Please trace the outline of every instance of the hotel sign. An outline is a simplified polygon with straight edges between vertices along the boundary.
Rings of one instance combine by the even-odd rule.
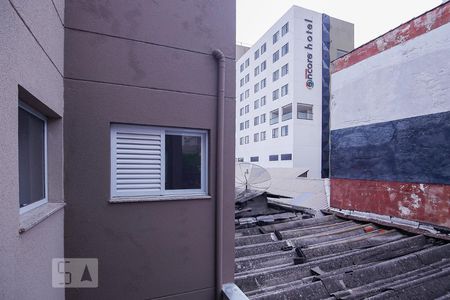
[[[306,47],[305,45],[306,53],[306,58],[305,79],[305,84],[308,89],[312,89],[314,87],[313,74],[313,52],[312,54],[313,48],[313,24],[312,20],[306,19],[304,19],[306,27]]]

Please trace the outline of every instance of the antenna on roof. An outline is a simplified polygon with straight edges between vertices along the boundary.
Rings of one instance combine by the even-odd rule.
[[[260,193],[264,192],[270,188],[271,182],[271,177],[268,171],[264,168],[256,164],[250,163],[246,163],[242,162],[237,164],[236,165],[236,170],[235,181],[236,195],[243,195],[251,193]]]

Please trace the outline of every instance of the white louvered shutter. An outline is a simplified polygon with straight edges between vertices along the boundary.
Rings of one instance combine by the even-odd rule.
[[[160,195],[162,191],[163,181],[163,173],[162,152],[164,141],[162,138],[162,130],[157,128],[140,126],[124,125],[115,124],[111,126],[111,189],[112,197],[140,196],[151,195]]]

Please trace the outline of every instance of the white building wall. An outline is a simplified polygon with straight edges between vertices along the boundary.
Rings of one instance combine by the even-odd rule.
[[[320,177],[321,161],[321,145],[322,111],[321,107],[322,97],[322,44],[322,14],[294,6],[284,15],[237,61],[236,72],[237,99],[236,112],[236,157],[248,162],[252,156],[258,156],[260,161],[254,162],[264,167],[296,167],[309,169],[308,177],[316,178]],[[309,89],[305,86],[305,70],[307,62],[307,51],[312,52],[314,88]],[[313,120],[297,119],[297,103],[313,104]],[[281,97],[277,100],[272,101],[272,92],[279,88],[288,83],[288,95]],[[292,103],[292,120],[282,121],[282,107]],[[279,155],[279,160],[281,154],[292,154],[292,160],[282,161],[269,161],[269,155]],[[270,126],[270,112],[279,108],[279,123]],[[254,94],[254,85],[261,80],[266,77],[267,86],[258,92]],[[255,67],[265,60],[268,68],[255,77],[254,72]],[[266,105],[254,110],[254,100],[261,99],[262,95],[266,97]],[[259,116],[264,113],[266,114],[266,123],[254,126],[254,117]],[[266,131],[266,141],[254,142],[254,134]],[[254,54],[266,42],[267,51],[255,61]],[[281,78],[281,67],[285,64],[289,65],[289,74]],[[308,35],[313,37],[313,50],[306,50]],[[289,42],[289,53],[281,57],[281,47]],[[280,58],[276,63],[272,63],[272,55],[276,50],[280,50]],[[240,96],[247,88],[250,92],[250,97],[240,102]],[[275,70],[280,70],[280,79],[274,82],[272,80],[272,75]],[[272,41],[273,35],[276,31],[280,31],[280,39],[274,45]],[[289,22],[289,32],[281,37],[281,28]],[[288,135],[281,137],[281,126],[288,125]],[[240,116],[240,109],[249,104],[249,113]],[[240,123],[249,120],[249,129],[240,130]],[[272,128],[279,128],[279,138],[272,138]],[[248,73],[250,78],[249,82],[240,87],[240,82]],[[241,73],[240,66],[249,58],[249,66]],[[240,138],[249,136],[249,144],[240,145]],[[304,19],[312,20],[312,35],[307,33],[309,23]]]

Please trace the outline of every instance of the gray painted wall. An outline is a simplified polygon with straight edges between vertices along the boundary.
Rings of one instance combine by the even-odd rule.
[[[225,177],[224,243],[223,274],[224,282],[232,282],[234,270],[234,196],[235,30],[235,1],[135,1],[132,5],[126,0],[100,1],[80,1],[70,0],[66,2],[65,113],[65,193],[67,204],[65,223],[65,248],[67,257],[97,257],[99,261],[99,289],[66,290],[67,299],[213,299],[215,262],[215,174],[217,82],[217,63],[211,55],[212,49],[221,48],[226,56],[226,80]],[[212,199],[110,204],[110,194],[110,127],[111,122],[203,129],[209,130],[209,189]]]
[[[338,58],[337,55],[337,49],[344,50],[348,52],[352,51],[354,48],[354,24],[336,18],[330,17],[330,61],[333,61]]]
[[[0,142],[0,257],[0,299],[64,299],[64,290],[51,288],[51,258],[64,257],[63,230],[64,211],[60,210],[24,233],[19,234],[19,228],[33,216],[33,211],[19,216],[18,163],[18,109],[19,85],[35,96],[24,99],[27,103],[50,117],[49,124],[49,165],[49,198],[51,202],[63,202],[62,180],[63,176],[62,140],[63,84],[64,29],[62,23],[64,19],[64,0],[23,1],[13,0],[0,0],[0,127],[2,131]],[[40,209],[45,211],[48,207],[44,206]]]

